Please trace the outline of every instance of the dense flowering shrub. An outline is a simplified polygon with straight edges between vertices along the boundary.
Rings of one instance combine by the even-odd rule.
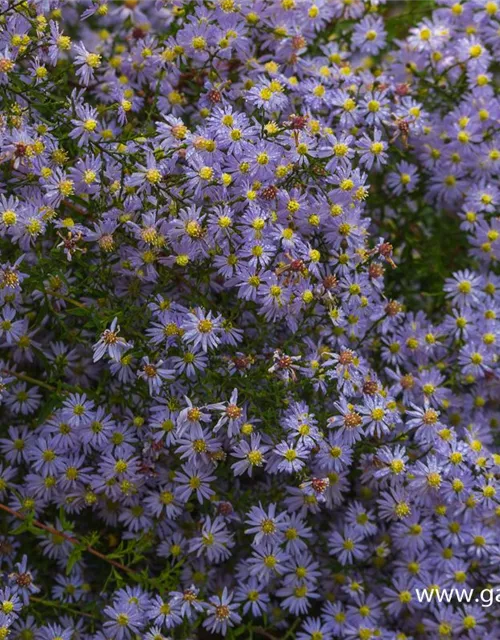
[[[2,416],[0,446],[0,640],[110,640],[227,637],[310,640],[499,638],[499,612],[473,602],[418,603],[415,588],[481,588],[500,584],[499,419],[499,226],[500,104],[495,88],[495,53],[500,49],[500,6],[493,0],[412,4],[410,18],[394,15],[394,3],[354,0],[119,0],[0,0],[0,323]]]

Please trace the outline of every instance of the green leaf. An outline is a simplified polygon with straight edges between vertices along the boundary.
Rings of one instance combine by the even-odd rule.
[[[81,560],[83,551],[83,548],[79,546],[75,546],[71,552],[68,558],[66,569],[66,575],[70,574],[75,564]]]

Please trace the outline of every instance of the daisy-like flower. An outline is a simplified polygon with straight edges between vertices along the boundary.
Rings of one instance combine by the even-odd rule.
[[[484,345],[468,344],[463,347],[459,356],[458,361],[462,368],[463,375],[468,376],[473,376],[474,378],[483,377],[492,371],[491,366],[492,363],[491,356]]]
[[[452,278],[447,279],[443,288],[450,300],[460,308],[467,307],[479,301],[481,294],[481,290],[482,278],[469,270],[463,270],[454,274]]]
[[[280,459],[277,465],[277,471],[283,471],[289,473],[297,472],[303,468],[305,464],[305,460],[310,452],[310,448],[302,443],[299,442],[295,444],[284,441],[275,446],[274,452]]]
[[[70,197],[74,194],[74,182],[65,172],[60,169],[55,169],[45,183],[44,186],[46,192],[45,196],[45,200],[48,205],[52,207],[57,207],[61,203],[63,199]]]
[[[73,127],[70,133],[70,138],[78,140],[83,144],[87,144],[89,140],[93,140],[97,138],[97,134],[99,123],[99,116],[97,110],[93,107],[87,104],[77,104],[75,110],[76,118],[71,120]]]
[[[162,165],[158,163],[153,153],[148,151],[146,155],[146,164],[137,166],[138,170],[129,177],[127,182],[129,186],[138,187],[138,192],[141,193],[145,191],[149,193],[152,188],[158,186],[161,182],[163,178],[163,169]]]
[[[197,613],[204,612],[206,605],[199,597],[199,590],[193,583],[190,587],[181,592],[172,592],[171,595],[172,599],[179,601],[181,615],[189,620]]]
[[[384,600],[386,605],[393,615],[399,615],[406,611],[414,612],[414,603],[415,597],[413,592],[414,590],[414,586],[411,581],[410,583],[402,578],[395,578],[393,582],[393,586],[384,588]]]
[[[181,470],[175,475],[175,481],[178,486],[176,491],[176,495],[181,502],[187,502],[194,491],[199,503],[202,504],[204,500],[208,500],[215,494],[214,490],[210,487],[210,483],[215,480],[215,476],[211,474],[209,469],[196,462],[191,462],[182,466]]]
[[[265,591],[265,585],[260,582],[257,578],[251,576],[246,584],[238,586],[235,591],[235,602],[241,603],[243,612],[246,615],[250,610],[253,616],[258,617],[265,613],[268,607],[270,599],[268,594]]]
[[[360,414],[364,416],[363,420],[365,433],[369,434],[373,434],[379,437],[384,434],[389,433],[392,428],[394,428],[396,415],[394,411],[390,408],[390,402],[386,399],[375,396],[369,396],[365,398],[364,403],[359,409]]]
[[[12,58],[12,54],[7,45],[4,50],[0,55],[0,85],[8,84],[9,80],[9,75],[15,67],[15,62]]]
[[[333,532],[329,539],[329,553],[337,558],[340,563],[344,565],[348,564],[352,564],[355,559],[358,560],[364,557],[367,547],[362,542],[365,536],[353,527],[346,526],[342,534],[337,531]]]
[[[245,521],[250,527],[244,531],[248,534],[254,534],[254,544],[258,545],[264,542],[273,542],[283,538],[283,532],[287,525],[287,517],[285,513],[280,513],[276,514],[276,504],[272,503],[269,505],[267,513],[259,502],[259,507],[253,506],[249,512]]]
[[[95,414],[94,409],[94,401],[88,400],[86,394],[71,394],[63,404],[63,418],[67,420],[69,424],[78,427],[83,426],[91,422]]]
[[[400,195],[403,193],[412,193],[416,188],[418,181],[418,171],[417,167],[405,161],[401,161],[396,165],[397,171],[389,174],[387,178],[387,183],[395,195]]]
[[[164,601],[158,594],[153,600],[146,615],[150,621],[157,625],[162,626],[168,629],[176,626],[181,623],[180,604],[177,599],[172,599],[168,601]]]
[[[228,627],[232,627],[241,622],[241,617],[236,611],[237,605],[232,602],[234,595],[231,591],[230,593],[225,586],[221,596],[212,596],[207,603],[207,616],[202,625],[212,633],[219,633],[226,634]]]
[[[196,347],[200,346],[205,353],[210,349],[215,349],[220,342],[222,319],[220,316],[214,318],[211,311],[207,312],[198,307],[193,312],[188,314],[187,318],[183,323],[184,332],[182,337],[185,342]]]
[[[136,607],[131,604],[124,604],[120,605],[108,606],[104,608],[104,613],[107,619],[103,626],[107,633],[112,634],[116,640],[126,640],[132,634],[139,634],[144,625],[143,619]]]
[[[153,395],[157,394],[165,381],[174,380],[176,371],[162,367],[163,360],[160,360],[155,363],[151,363],[149,357],[145,356],[142,360],[142,366],[138,376],[147,382],[150,394]]]
[[[349,403],[343,397],[341,401],[334,404],[335,408],[339,411],[339,415],[329,418],[329,427],[339,427],[338,433],[347,445],[352,444],[360,439],[364,433],[363,428],[364,419],[358,411],[359,408]]]
[[[296,372],[299,368],[298,362],[301,360],[301,356],[293,355],[288,355],[279,350],[275,350],[273,354],[273,365],[268,370],[269,373],[275,373],[278,377],[286,382],[290,381],[290,380],[295,382],[297,378]]]
[[[406,422],[407,428],[417,428],[416,437],[423,440],[425,442],[431,442],[435,439],[437,429],[442,426],[442,425],[439,419],[441,413],[429,405],[429,401],[425,401],[424,407],[420,407],[416,405],[412,404],[412,409],[406,412],[410,419]]]
[[[192,539],[190,546],[190,552],[196,552],[198,556],[205,554],[209,562],[218,563],[229,558],[231,554],[231,549],[235,544],[232,540],[232,536],[229,532],[225,520],[221,516],[217,516],[213,520],[207,516],[203,522],[201,529],[200,535]]]
[[[73,49],[73,53],[75,57],[75,63],[77,67],[76,73],[81,83],[87,86],[95,77],[95,71],[101,66],[102,60],[101,55],[97,53],[88,51],[82,43],[75,45]]]
[[[232,451],[232,455],[240,460],[231,466],[237,476],[246,473],[251,476],[255,467],[262,467],[266,461],[265,456],[266,452],[269,451],[270,447],[261,443],[261,434],[252,433],[250,437],[250,442],[242,439]]]
[[[412,511],[411,501],[407,492],[403,488],[399,488],[382,493],[381,497],[378,501],[379,509],[379,514],[383,519],[392,520],[403,520],[407,518],[411,515]]]
[[[21,561],[15,564],[15,570],[9,574],[9,580],[14,583],[15,587],[16,596],[21,599],[22,603],[27,606],[29,602],[29,596],[40,591],[39,587],[35,585],[35,575],[28,569],[28,557],[24,554]]]
[[[235,387],[227,404],[220,404],[220,409],[223,413],[214,427],[214,432],[216,432],[223,426],[227,425],[227,431],[229,436],[239,433],[241,425],[245,417],[245,415],[243,407],[238,406],[238,391]]]
[[[250,575],[267,584],[273,577],[280,576],[285,572],[286,563],[290,557],[288,553],[284,552],[279,546],[271,543],[265,543],[254,549],[252,555],[248,561]]]
[[[316,599],[320,598],[320,594],[316,592],[314,588],[306,582],[299,585],[288,585],[278,590],[277,595],[284,599],[281,601],[284,608],[294,615],[305,614],[309,609],[311,605],[310,599]]]
[[[386,32],[382,18],[378,16],[368,15],[355,25],[352,40],[354,46],[371,55],[376,54],[385,46]]]
[[[44,640],[52,640],[56,638],[60,638],[63,640],[70,640],[71,636],[71,629],[66,629],[60,624],[50,624],[43,625],[40,629],[40,637]]]
[[[198,636],[286,636],[288,640],[451,638],[498,640],[499,619],[476,603],[418,603],[414,589],[475,588],[486,579],[495,589],[499,559],[500,297],[500,187],[500,99],[495,75],[500,44],[500,0],[443,0],[394,36],[392,9],[381,0],[189,0],[84,0],[0,0],[0,405],[0,510],[8,510],[8,530],[0,524],[0,640],[165,640]],[[40,525],[38,551],[28,564],[23,552],[29,523]],[[97,555],[113,563],[110,582]],[[38,576],[43,577],[44,601],[36,597]],[[12,512],[25,520],[15,529]]]
[[[93,347],[94,351],[93,361],[97,362],[106,354],[114,361],[119,362],[124,352],[132,346],[118,335],[120,330],[117,317],[115,317],[111,324],[110,328],[104,331],[98,341]]]
[[[380,130],[376,129],[373,134],[373,138],[366,136],[362,137],[358,142],[358,149],[360,156],[360,162],[364,165],[366,169],[371,169],[373,165],[374,167],[379,168],[387,162],[388,157],[386,152],[387,144],[382,139],[382,134]]]

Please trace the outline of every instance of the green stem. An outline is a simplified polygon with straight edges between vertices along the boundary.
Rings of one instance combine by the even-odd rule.
[[[13,376],[21,381],[25,381],[30,383],[44,388],[52,392],[56,391],[55,387],[47,383],[32,377],[26,374],[20,373],[6,369],[3,369],[2,372],[9,376]]]
[[[30,596],[30,603],[34,603],[39,604],[78,615],[84,617],[99,620],[97,619],[101,619],[97,616],[74,608],[62,603],[56,601],[52,601],[37,597],[33,596]]]

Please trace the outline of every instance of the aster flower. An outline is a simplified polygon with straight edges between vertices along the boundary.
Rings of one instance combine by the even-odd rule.
[[[16,618],[19,612],[22,608],[22,604],[18,596],[13,589],[7,586],[0,590],[0,596],[2,603],[2,610],[4,613],[12,616],[12,618]]]
[[[150,513],[156,517],[160,517],[164,514],[168,519],[175,520],[181,513],[181,508],[176,498],[175,491],[175,487],[171,486],[167,486],[159,487],[158,492],[152,492],[144,501],[145,509]]]
[[[162,166],[158,164],[154,155],[152,152],[148,151],[146,155],[146,165],[138,165],[138,171],[132,174],[128,180],[128,185],[131,186],[138,187],[139,192],[145,191],[149,192],[151,188],[160,184],[163,178],[162,171]]]
[[[462,372],[466,376],[472,375],[474,378],[479,377],[483,377],[491,371],[490,362],[490,357],[484,345],[480,345],[470,344],[463,347],[459,356],[458,361],[462,368]]]
[[[193,313],[189,313],[187,319],[183,325],[185,331],[183,335],[183,340],[188,343],[196,347],[200,345],[203,351],[206,352],[210,349],[215,349],[220,341],[221,317],[214,318],[211,311],[205,313],[201,308],[197,308]]]
[[[389,408],[389,404],[386,399],[382,399],[375,396],[373,397],[366,397],[364,401],[364,405],[359,409],[360,413],[365,416],[364,423],[365,433],[379,435],[390,432],[393,427],[396,420],[396,414]]]
[[[366,551],[366,546],[362,544],[364,536],[351,527],[345,527],[343,534],[336,531],[333,532],[329,539],[329,553],[336,556],[342,565],[352,564],[354,559],[359,559],[363,557]]]
[[[265,453],[271,448],[261,443],[261,435],[252,433],[250,437],[250,443],[242,439],[232,452],[233,457],[242,459],[231,466],[235,475],[240,475],[247,473],[252,477],[253,467],[262,467],[265,462]]]
[[[280,350],[275,350],[273,354],[273,365],[268,370],[269,373],[274,373],[279,377],[286,382],[296,380],[296,371],[299,367],[296,363],[301,360],[301,356],[291,355],[293,356],[284,353]]]
[[[264,587],[256,578],[250,577],[246,583],[237,587],[235,591],[235,602],[242,604],[242,610],[245,615],[250,611],[254,617],[259,617],[267,611],[269,603],[269,595],[264,591]]]
[[[117,640],[123,640],[131,637],[132,634],[139,633],[143,625],[139,611],[130,604],[124,604],[122,605],[108,606],[104,609],[104,613],[108,619],[104,623],[104,628],[108,633],[112,633]]]
[[[479,289],[481,282],[481,278],[467,270],[458,272],[451,278],[445,282],[444,289],[450,299],[461,308],[466,307],[479,300]]]
[[[142,361],[142,370],[139,372],[138,377],[143,379],[147,382],[150,394],[155,395],[161,389],[164,380],[171,380],[175,378],[175,371],[161,366],[163,363],[163,359],[155,363],[151,363],[148,356],[145,356]]]
[[[104,331],[98,341],[94,346],[94,355],[93,359],[95,363],[106,354],[113,360],[120,361],[122,355],[130,346],[122,337],[118,336],[120,329],[118,325],[118,319],[115,317],[111,324],[110,328]]]
[[[360,105],[360,115],[370,124],[379,126],[386,122],[390,115],[389,104],[386,91],[375,91],[371,92],[366,92]]]
[[[414,611],[414,605],[413,584],[407,582],[402,579],[394,579],[392,587],[389,587],[384,590],[385,600],[388,607],[394,615],[400,615],[404,610]]]
[[[363,419],[354,406],[348,404],[344,397],[339,403],[335,403],[335,407],[340,413],[340,415],[329,418],[329,427],[340,427],[337,432],[346,444],[351,444],[361,438],[363,433],[362,427],[363,423]]]
[[[59,520],[56,520],[54,528],[63,535],[49,535],[51,536],[42,535],[39,545],[43,551],[43,554],[49,558],[57,561],[60,566],[64,566],[70,554],[72,548],[72,544],[67,538],[70,537],[70,531],[64,529]]]
[[[192,463],[183,465],[182,470],[176,474],[175,479],[178,484],[177,497],[182,502],[186,502],[190,497],[193,492],[196,492],[197,499],[200,504],[206,499],[210,499],[215,493],[210,487],[210,482],[215,481],[215,476],[211,475],[209,471]]]
[[[327,623],[323,624],[319,618],[308,617],[305,621],[302,627],[303,630],[298,633],[297,640],[312,640],[317,637],[327,640],[332,640],[333,637],[328,630]]]
[[[218,516],[212,520],[207,516],[204,521],[201,528],[200,536],[193,539],[190,545],[190,552],[196,552],[198,555],[205,554],[210,562],[218,563],[231,556],[230,548],[234,545],[232,538],[227,529],[226,524],[223,518]]]
[[[254,539],[254,544],[259,545],[262,541],[273,542],[282,537],[282,533],[286,526],[286,515],[283,513],[276,515],[276,504],[270,503],[267,513],[260,503],[258,507],[253,507],[248,514],[248,519],[245,521],[250,527],[244,531],[248,534],[255,534]]]
[[[39,471],[44,475],[53,475],[62,471],[64,464],[60,456],[55,439],[47,440],[40,438],[30,449],[28,455],[35,471]]]
[[[76,104],[75,111],[76,117],[70,121],[73,127],[69,135],[73,139],[79,140],[83,145],[87,144],[89,140],[93,140],[97,138],[97,131],[99,123],[99,118],[97,110],[88,104]]]
[[[417,428],[416,437],[424,441],[432,441],[435,437],[436,431],[441,425],[439,418],[440,412],[429,406],[428,400],[426,401],[424,407],[419,407],[416,405],[412,405],[412,410],[408,410],[407,413],[410,418],[407,422],[407,428]]]
[[[495,79],[499,10],[494,1],[444,0],[422,19],[412,14],[397,39],[381,0],[189,3],[185,8],[157,0],[123,2],[32,0],[27,11],[0,0],[0,83],[5,107],[0,114],[0,253],[0,398],[4,428],[0,442],[0,492],[4,505],[28,520],[0,539],[0,558],[6,569],[0,602],[0,638],[109,640],[168,640],[169,635],[193,636],[200,629],[218,635],[255,631],[302,640],[432,637],[499,638],[497,619],[478,603],[418,603],[414,589],[482,588],[486,575],[494,587],[500,579],[490,568],[498,562],[498,378],[500,224],[497,220],[500,104]],[[21,561],[26,528],[33,519],[59,532],[39,531],[41,557]],[[34,594],[37,586],[60,603],[51,612]],[[334,19],[339,38],[329,42],[324,31]],[[103,553],[114,566],[110,576],[95,554]],[[139,586],[132,573],[148,566]]]
[[[23,555],[21,562],[15,563],[15,570],[9,574],[9,579],[14,586],[13,587],[16,595],[22,602],[26,606],[28,603],[30,594],[34,594],[39,592],[39,587],[35,585],[35,579],[33,574],[28,568],[28,559],[26,555]]]
[[[148,619],[161,627],[170,628],[174,627],[181,623],[180,608],[180,604],[175,598],[166,603],[160,596],[156,596],[151,603],[149,610],[147,612]]]
[[[275,447],[274,452],[281,460],[277,465],[277,471],[284,471],[290,473],[296,472],[303,468],[305,463],[304,460],[309,454],[309,448],[303,444],[297,442],[297,446],[285,441],[280,443]]]
[[[387,478],[391,482],[396,484],[401,482],[405,477],[407,469],[407,465],[409,458],[404,447],[400,445],[398,445],[392,449],[388,446],[381,447],[377,454],[377,458],[380,464],[374,473],[375,477],[380,478]]]
[[[234,433],[238,433],[244,418],[244,412],[242,407],[239,407],[237,403],[238,399],[238,391],[235,387],[227,404],[227,406],[221,405],[220,409],[224,412],[223,413],[214,427],[214,432],[216,432],[223,426],[227,425],[227,431],[230,438]]]
[[[198,597],[199,590],[192,584],[191,587],[186,589],[182,592],[172,592],[171,595],[173,600],[178,600],[180,605],[180,612],[182,616],[191,619],[195,613],[204,611],[205,605]]]
[[[379,514],[382,518],[391,520],[395,519],[402,520],[409,517],[412,511],[411,501],[407,493],[402,489],[398,488],[382,493],[380,500],[378,501],[379,507]]]
[[[247,561],[249,569],[250,575],[267,584],[273,577],[282,575],[285,570],[285,563],[289,558],[288,553],[284,552],[277,546],[270,543],[266,543],[253,550],[251,557]]]
[[[388,185],[397,196],[405,192],[410,193],[414,191],[417,185],[418,177],[418,171],[416,167],[402,160],[397,166],[397,171],[389,174],[388,177]]]
[[[44,185],[46,192],[45,198],[46,202],[49,206],[56,207],[60,204],[63,199],[72,196],[74,193],[74,182],[67,174],[59,169],[56,169],[50,176]]]
[[[385,43],[386,32],[381,17],[368,16],[356,24],[353,35],[353,43],[355,47],[360,48],[368,54],[376,54],[384,47]]]
[[[63,404],[63,416],[69,423],[71,425],[78,427],[83,426],[91,422],[94,416],[94,405],[93,401],[87,399],[86,394],[71,394]]]
[[[26,426],[20,428],[11,426],[8,430],[9,438],[4,438],[0,439],[0,448],[6,461],[10,463],[18,463],[23,460],[26,461],[30,447],[30,442],[33,437]]]
[[[374,165],[378,168],[387,162],[386,146],[385,142],[381,141],[381,133],[377,128],[374,132],[373,139],[366,137],[361,138],[358,142],[359,146],[360,162],[364,165],[366,169],[370,169]]]
[[[101,56],[96,53],[89,52],[83,44],[73,46],[73,53],[75,57],[75,63],[78,67],[76,73],[83,85],[88,85],[94,78],[95,70],[101,66]]]
[[[220,632],[225,635],[228,627],[232,627],[241,622],[241,616],[235,610],[235,606],[232,602],[234,596],[232,592],[228,592],[227,588],[225,587],[221,596],[212,596],[207,604],[207,617],[203,623],[203,626],[208,629],[211,633]]]
[[[71,636],[71,629],[65,629],[59,624],[49,624],[43,625],[40,629],[40,637],[44,640],[52,640],[57,637],[61,637],[64,640],[70,640]]]
[[[311,587],[306,584],[303,584],[299,586],[289,586],[281,588],[276,592],[279,596],[285,598],[282,602],[283,606],[294,615],[303,614],[307,612],[311,605],[309,598],[310,599],[316,599],[320,597]]]

